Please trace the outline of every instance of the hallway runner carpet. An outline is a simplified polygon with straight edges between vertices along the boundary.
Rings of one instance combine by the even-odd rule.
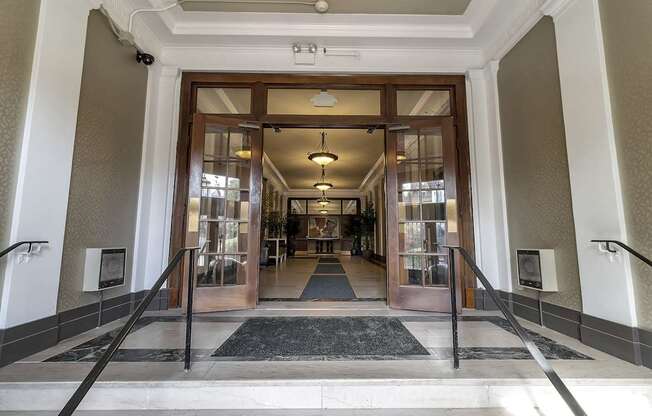
[[[353,300],[357,298],[341,264],[337,258],[333,257],[325,257],[320,259],[316,268],[313,274],[310,278],[300,297],[301,300],[330,300],[334,301],[345,300]]]

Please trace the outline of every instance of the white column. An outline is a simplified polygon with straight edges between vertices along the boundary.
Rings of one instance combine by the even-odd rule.
[[[484,69],[475,69],[467,71],[467,81],[469,112],[470,156],[476,256],[479,265],[495,289],[511,290],[511,276],[505,215],[504,184],[502,166],[502,153],[497,88],[497,78],[498,62],[492,61]]]
[[[176,150],[178,131],[180,79],[181,74],[178,67],[170,66],[160,66],[156,64],[150,68],[148,83],[147,103],[140,185],[138,220],[132,284],[132,292],[150,288],[167,265],[170,242],[171,216],[173,203]]]
[[[554,16],[569,167],[583,305],[583,313],[627,325],[636,325],[636,319],[632,279],[628,258],[622,256],[612,263],[607,256],[599,252],[596,245],[588,242],[592,239],[617,239],[627,241],[622,196],[610,103],[598,2],[594,0],[572,1]]]
[[[40,10],[25,126],[22,142],[17,185],[10,236],[11,241],[28,240],[48,240],[51,244],[40,255],[36,256],[28,263],[16,264],[14,256],[8,256],[0,312],[0,326],[6,328],[56,314],[68,198],[85,46],[87,22],[90,6],[89,1],[71,0],[42,0]]]

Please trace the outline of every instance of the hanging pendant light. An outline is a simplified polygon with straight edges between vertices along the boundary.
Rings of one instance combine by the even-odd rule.
[[[235,155],[239,158],[245,160],[250,160],[251,158],[251,146],[248,139],[248,134],[244,131],[242,141],[240,149],[235,151]]]
[[[321,210],[320,213],[320,214],[324,215],[328,214],[328,211],[324,209],[325,210]]]
[[[325,144],[325,137],[326,135],[323,131],[321,134],[321,146],[320,151],[309,154],[308,159],[314,162],[323,167],[337,160],[338,160],[338,156],[334,154],[329,152]]]
[[[325,191],[330,189],[334,187],[333,186],[332,184],[325,181],[325,170],[323,166],[322,165],[322,170],[321,181],[314,184],[313,186],[319,190],[321,191]]]
[[[330,202],[326,196],[325,192],[323,191],[322,190],[322,195],[320,199],[318,200],[318,204],[323,208],[325,208]]]

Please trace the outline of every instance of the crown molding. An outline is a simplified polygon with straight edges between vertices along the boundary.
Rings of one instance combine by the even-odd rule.
[[[541,10],[543,14],[551,17],[556,20],[558,16],[562,15],[576,0],[548,0],[542,5]]]
[[[153,55],[158,58],[162,55],[163,45],[158,34],[147,24],[137,17],[134,24],[133,33],[134,39],[139,48]],[[103,6],[113,21],[122,29],[126,30],[129,20],[129,16],[133,10],[137,9],[134,0],[89,0],[95,10],[101,6]]]
[[[380,169],[384,166],[385,157],[384,153],[379,156],[378,159],[361,182],[358,188],[358,192],[363,192],[366,187],[372,183],[373,183],[380,173],[384,173],[384,169]]]
[[[486,63],[493,60],[500,60],[529,32],[544,15],[541,9],[545,0],[522,0],[523,7],[513,20],[499,36],[495,42],[487,48]]]
[[[263,153],[263,167],[266,163],[267,164],[274,174],[284,187],[284,191],[286,192],[290,190],[290,188],[286,181],[284,177],[272,161],[264,151]]]

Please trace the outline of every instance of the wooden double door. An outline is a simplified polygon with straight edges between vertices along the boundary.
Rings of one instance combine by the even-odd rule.
[[[193,120],[190,150],[187,214],[185,246],[202,246],[196,266],[194,311],[201,312],[254,308],[257,304],[261,232],[263,130],[259,123],[232,117],[196,114]],[[455,132],[452,118],[439,118],[435,120],[418,121],[402,126],[387,126],[385,138],[386,198],[387,283],[388,303],[392,308],[446,312],[450,311],[450,284],[448,251],[443,246],[458,245],[456,180],[457,172]]]

